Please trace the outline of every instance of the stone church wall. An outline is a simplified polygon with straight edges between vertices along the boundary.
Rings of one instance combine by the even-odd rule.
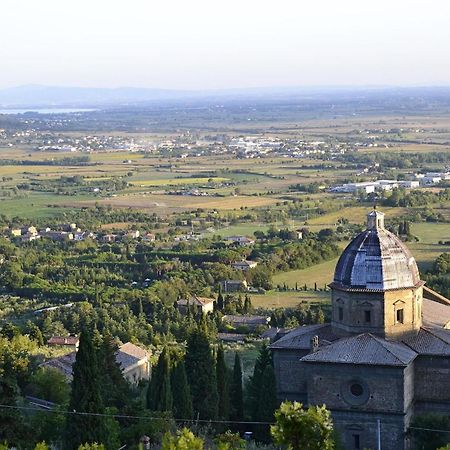
[[[332,411],[332,416],[339,440],[345,450],[355,450],[355,439],[358,435],[359,445],[359,449],[376,449],[378,433],[377,419],[380,419],[380,429],[381,445],[383,450],[405,450],[409,449],[407,440],[405,438],[405,418],[401,415],[389,415],[365,412],[360,412]]]
[[[377,366],[360,366],[348,364],[334,364],[328,363],[324,364],[307,362],[307,391],[309,404],[326,404],[329,409],[349,409],[361,411],[391,413],[389,412],[405,413],[404,383],[404,372],[403,368]],[[355,384],[359,384],[363,391],[360,396],[356,396],[351,393],[351,387]],[[412,377],[412,372],[408,375]],[[409,404],[412,399],[408,399]]]
[[[277,394],[280,401],[286,400],[306,402],[306,385],[305,364],[300,362],[300,359],[308,353],[308,350],[301,350],[273,349],[273,355],[274,367],[277,384]]]
[[[444,357],[420,355],[415,361],[414,365],[415,369],[415,384],[414,388],[415,392],[416,410],[416,414],[427,412],[447,412],[450,416],[450,358]]]

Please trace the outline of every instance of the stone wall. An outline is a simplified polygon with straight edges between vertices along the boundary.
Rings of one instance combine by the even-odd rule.
[[[332,415],[336,432],[340,443],[345,450],[355,450],[355,439],[359,439],[359,449],[369,449],[373,450],[377,449],[378,435],[378,428],[377,419],[380,419],[380,428],[381,448],[384,450],[405,450],[409,449],[409,445],[406,434],[405,418],[401,415],[394,415],[376,414],[367,412],[349,411],[332,411]]]
[[[308,380],[307,385],[308,404],[326,404],[328,408],[343,410],[350,409],[360,411],[405,414],[405,403],[409,407],[412,401],[409,395],[405,402],[405,370],[401,367],[375,366],[367,366],[347,364],[339,364],[304,362],[307,366],[306,375]],[[352,386],[359,384],[363,391],[358,395],[352,395]],[[412,369],[406,372],[408,386],[412,384],[411,378],[413,374]]]
[[[272,349],[273,354],[274,368],[277,385],[277,394],[280,401],[286,400],[306,402],[306,384],[305,365],[299,360],[308,353],[308,350],[303,350],[295,349],[291,350],[285,349]]]
[[[415,399],[420,408],[418,407],[418,412],[422,410],[430,412],[439,412],[446,409],[450,415],[450,357],[444,357],[420,355],[414,362],[415,374]]]

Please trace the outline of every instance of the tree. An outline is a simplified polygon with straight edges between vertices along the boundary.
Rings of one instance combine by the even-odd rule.
[[[253,308],[250,296],[247,294],[246,293],[244,301],[244,305],[243,310],[244,314],[247,314],[251,312]]]
[[[224,299],[221,288],[219,290],[217,301],[217,310],[222,311],[224,307]]]
[[[268,365],[272,365],[272,357],[270,351],[265,343],[264,343],[261,348],[260,352],[256,361],[253,374],[250,378],[249,389],[249,399],[250,415],[252,419],[256,419],[258,410],[259,399],[264,371]]]
[[[322,308],[319,307],[316,311],[315,316],[315,323],[318,324],[324,324],[325,322],[325,317]]]
[[[106,333],[100,341],[99,354],[99,367],[101,378],[101,390],[102,400],[105,407],[115,407],[120,410],[128,403],[129,395],[129,385],[123,376],[121,367],[116,358],[118,347],[116,343],[110,334]]]
[[[163,437],[162,443],[161,450],[203,450],[204,446],[204,442],[201,438],[197,437],[187,428],[183,428],[180,432],[179,430],[175,436],[170,433],[166,433]]]
[[[214,360],[211,349],[206,324],[203,319],[196,329],[192,332],[188,338],[186,355],[185,359],[187,376],[191,390],[193,405],[194,415],[198,414],[201,419],[214,419],[217,417],[218,403],[218,398],[216,377]]]
[[[330,412],[323,406],[311,406],[307,409],[303,409],[303,404],[296,402],[289,402],[287,401],[282,403],[280,407],[275,413],[276,424],[271,426],[271,433],[275,443],[279,445],[287,446],[287,450],[331,450],[336,447],[332,438],[333,432],[333,425]]]
[[[220,419],[228,419],[229,413],[229,397],[228,374],[228,370],[225,363],[223,346],[220,344],[217,352],[216,363],[217,392],[218,390],[218,415]]]
[[[106,430],[103,417],[94,414],[102,414],[104,410],[101,395],[101,389],[100,385],[101,381],[99,370],[97,353],[94,347],[91,334],[85,329],[81,332],[80,338],[79,347],[73,367],[73,377],[71,394],[69,406],[69,411],[88,414],[73,414],[67,422],[66,437],[67,435],[67,447],[71,449],[77,448],[80,444],[87,443],[103,442],[106,435]]]
[[[218,435],[215,440],[218,450],[242,450],[246,449],[246,444],[245,440],[240,437],[239,433],[233,433],[229,430],[224,433]]]
[[[165,347],[159,357],[158,362],[150,382],[147,393],[147,407],[153,411],[171,411],[172,407],[172,393],[170,381],[170,360],[167,348]]]
[[[58,404],[67,404],[70,396],[70,388],[64,375],[57,369],[49,367],[41,367],[33,374],[31,381],[35,391],[33,394],[38,397]]]
[[[15,335],[10,339],[0,336],[0,403],[13,408],[0,408],[0,441],[4,440],[16,446],[20,446],[27,437],[28,430],[26,429],[21,412],[14,408],[18,403],[20,391],[19,386],[27,378],[29,370],[30,355],[31,351],[35,349],[36,343],[30,340],[27,336],[19,335]]]
[[[105,446],[103,444],[91,443],[86,443],[81,445],[80,445],[77,450],[105,450]]]
[[[429,431],[434,429],[439,430],[450,431],[450,419],[447,415],[435,414],[425,414],[414,417],[411,426],[412,435],[415,443],[415,448],[422,450],[433,450],[446,445],[448,442],[449,434],[447,433]],[[422,428],[420,429],[414,429],[416,428]]]
[[[230,418],[234,421],[238,421],[243,419],[244,415],[243,397],[242,376],[242,367],[240,357],[236,352],[234,363],[231,386],[230,387],[230,397],[231,411]]]
[[[276,380],[274,370],[272,364],[268,364],[265,368],[262,377],[258,405],[257,403],[256,419],[257,421],[266,422],[272,422],[274,417],[274,413],[278,405],[276,389]]]
[[[180,360],[171,371],[171,383],[173,403],[173,414],[175,418],[182,419],[191,419],[193,416],[192,397],[191,399],[190,389],[187,378],[184,360]]]

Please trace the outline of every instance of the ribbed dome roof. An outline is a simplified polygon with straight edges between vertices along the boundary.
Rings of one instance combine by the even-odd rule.
[[[384,228],[384,214],[375,210],[368,214],[368,225],[366,230],[358,235],[346,248],[339,259],[335,270],[333,286],[347,289],[382,290],[401,289],[414,287],[420,283],[419,272],[414,258],[398,237]]]

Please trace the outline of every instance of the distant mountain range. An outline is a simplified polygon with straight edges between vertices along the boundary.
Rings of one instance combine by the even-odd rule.
[[[0,90],[0,106],[5,108],[9,107],[50,106],[60,107],[67,106],[92,106],[122,104],[140,102],[170,99],[177,99],[188,96],[190,92],[160,89],[152,89],[125,87],[111,89],[107,88],[62,87],[35,85],[26,85]]]
[[[413,87],[409,88],[393,87],[286,87],[210,90],[199,91],[141,88],[128,87],[108,88],[63,87],[36,85],[26,85],[5,89],[0,89],[0,108],[35,107],[61,107],[105,107],[129,105],[136,105],[146,103],[155,103],[191,100],[208,100],[258,99],[272,100],[303,99],[338,98],[358,96],[356,97],[387,95],[402,96],[406,95],[423,96],[449,96],[450,88],[446,87]]]

